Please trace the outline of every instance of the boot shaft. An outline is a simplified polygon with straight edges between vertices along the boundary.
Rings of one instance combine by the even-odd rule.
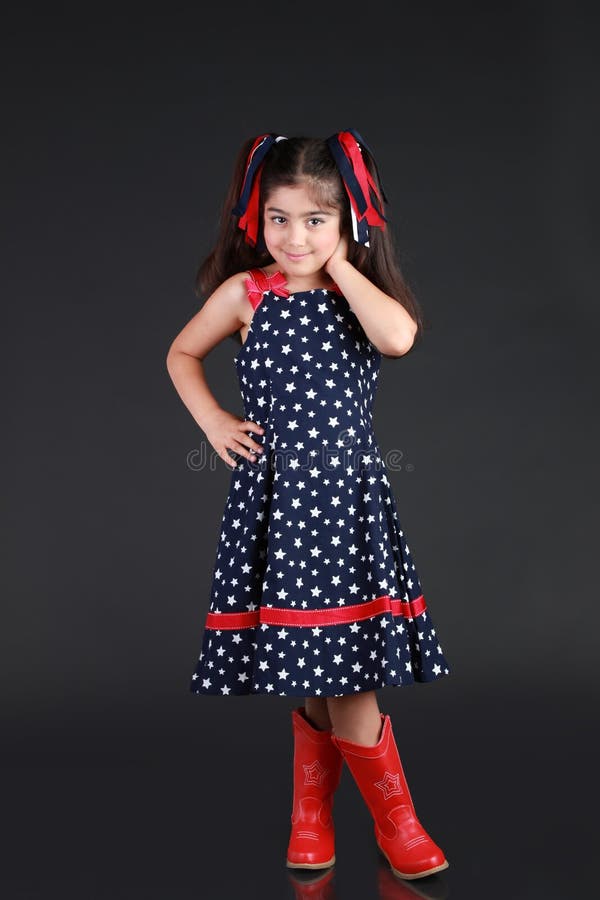
[[[405,806],[415,816],[414,806],[396,744],[389,715],[380,713],[382,726],[378,742],[374,746],[363,745],[338,737],[332,731],[331,740],[342,754],[371,812],[375,816],[375,810],[380,814],[390,811],[399,806]]]
[[[343,765],[343,757],[340,751],[331,741],[331,732],[316,729],[306,717],[304,707],[299,707],[292,711],[292,719],[294,738],[294,801],[300,797],[310,796],[324,800],[337,789],[341,776]]]

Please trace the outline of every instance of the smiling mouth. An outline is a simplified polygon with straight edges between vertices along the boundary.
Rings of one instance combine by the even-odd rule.
[[[286,255],[291,259],[299,259],[304,257],[308,255],[308,251],[307,253],[297,254],[287,252]]]

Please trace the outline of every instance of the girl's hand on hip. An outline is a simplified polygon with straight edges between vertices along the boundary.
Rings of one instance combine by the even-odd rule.
[[[204,425],[203,429],[210,443],[216,451],[221,459],[236,468],[238,463],[229,455],[228,448],[247,458],[252,462],[256,462],[255,450],[258,454],[263,454],[263,447],[245,432],[249,431],[264,434],[265,429],[259,424],[252,421],[243,419],[221,408],[219,408]]]

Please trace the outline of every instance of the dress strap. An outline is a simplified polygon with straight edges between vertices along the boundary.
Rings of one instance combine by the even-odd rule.
[[[269,275],[259,267],[248,270],[249,277],[245,279],[245,283],[249,300],[255,311],[264,297],[264,294],[270,291],[284,297],[289,297],[289,292],[287,289],[285,279],[281,272],[277,271]]]

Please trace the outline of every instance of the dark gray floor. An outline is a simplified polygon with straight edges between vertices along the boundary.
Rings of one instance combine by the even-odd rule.
[[[337,863],[320,885],[284,867],[291,797],[290,767],[292,740],[289,713],[293,698],[227,698],[226,702],[191,696],[178,698],[167,722],[164,702],[157,698],[153,728],[148,697],[134,710],[113,709],[98,717],[84,714],[64,721],[38,711],[37,730],[14,719],[10,746],[5,744],[3,807],[7,831],[3,843],[3,896],[13,898],[87,898],[91,900],[124,900],[128,898],[265,898],[351,898],[407,900],[414,897],[491,898],[566,898],[594,895],[596,824],[593,728],[597,699],[583,688],[528,694],[525,686],[461,697],[449,683],[379,691],[380,707],[390,714],[419,817],[447,854],[451,867],[440,875],[413,883],[395,880],[374,844],[370,817],[346,767],[335,801]]]

